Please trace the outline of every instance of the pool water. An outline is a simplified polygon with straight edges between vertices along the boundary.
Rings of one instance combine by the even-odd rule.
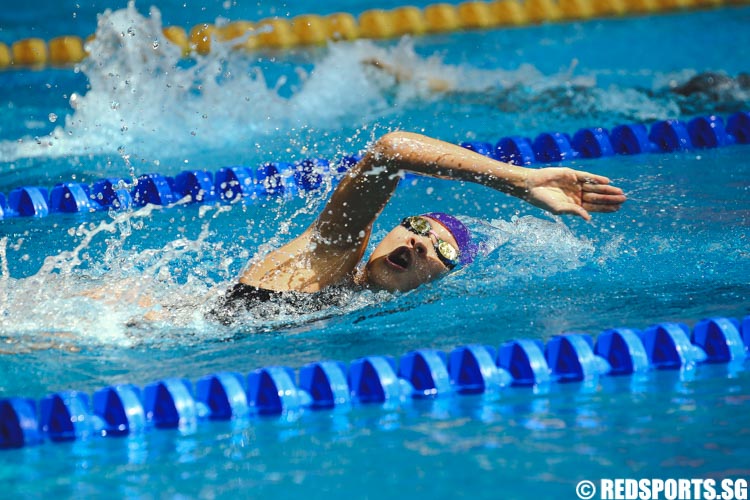
[[[547,339],[562,332],[598,332],[616,326],[643,328],[663,320],[693,324],[705,317],[750,315],[750,148],[736,147],[574,161],[567,165],[608,176],[630,196],[620,213],[596,215],[591,223],[553,216],[486,188],[429,179],[406,179],[375,226],[375,242],[405,215],[439,209],[463,215],[482,240],[483,252],[476,264],[410,293],[351,292],[344,306],[317,312],[283,311],[272,316],[250,315],[231,328],[210,322],[203,314],[255,253],[290,240],[312,221],[333,186],[291,198],[268,198],[230,205],[147,207],[129,212],[0,219],[0,396],[42,397],[56,391],[75,389],[88,392],[116,383],[144,384],[167,377],[195,378],[218,371],[248,372],[267,365],[299,366],[324,359],[348,361],[371,353],[398,356],[416,348],[450,349],[473,342],[496,346],[511,338]],[[94,13],[101,15],[94,54],[77,69],[12,70],[1,73],[0,193],[19,187],[159,172],[171,176],[189,168],[208,169],[314,157],[341,158],[391,129],[419,131],[454,143],[552,131],[572,133],[578,129],[749,110],[748,90],[736,89],[716,95],[680,96],[669,90],[703,71],[718,71],[734,76],[748,69],[750,7],[690,13],[508,29],[245,55],[219,50],[195,61],[180,61],[178,51],[159,41],[161,22],[188,26],[223,18],[256,18],[273,13],[352,11],[369,7],[328,2],[310,6],[163,3],[149,16],[146,6],[88,3],[71,11],[52,3],[38,20],[20,8],[4,15],[0,39],[9,43],[25,36],[87,35],[95,30]],[[749,477],[750,377],[743,368],[702,365],[695,371],[600,379],[597,384],[555,386],[549,392],[515,389],[492,395],[288,415],[283,418],[201,424],[195,432],[157,431],[134,437],[51,444],[0,453],[0,474],[11,496],[224,497],[269,495],[379,498],[412,496],[489,498],[573,497],[578,480],[606,478]],[[360,64],[373,57],[413,71],[413,78],[399,83]],[[449,82],[452,92],[435,94],[429,83],[436,78]]]

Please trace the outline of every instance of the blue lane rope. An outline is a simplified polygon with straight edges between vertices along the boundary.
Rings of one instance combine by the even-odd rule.
[[[52,213],[83,213],[113,209],[117,210],[149,204],[170,205],[188,196],[195,203],[230,202],[240,199],[256,199],[269,196],[289,195],[318,189],[328,177],[335,182],[359,160],[359,156],[347,156],[336,162],[320,158],[308,158],[292,164],[281,162],[265,163],[254,168],[239,166],[224,167],[215,173],[199,170],[184,171],[174,177],[154,173],[142,175],[130,183],[120,178],[105,178],[90,185],[79,183],[61,183],[49,190],[43,187],[25,186],[11,191],[7,198],[0,192],[0,219],[14,217],[44,217]],[[572,136],[560,132],[542,133],[533,140],[519,136],[505,137],[493,144],[486,142],[463,142],[461,146],[499,160],[525,166],[543,163],[557,163],[577,159],[600,158],[617,154],[630,155],[660,152],[670,152],[750,143],[750,112],[737,112],[726,119],[715,115],[694,118],[687,123],[679,120],[668,120],[655,123],[649,129],[643,124],[620,125],[609,131],[600,127],[581,129]]]
[[[459,346],[449,354],[431,349],[415,350],[402,356],[397,365],[394,358],[386,356],[368,356],[352,361],[349,366],[337,361],[312,362],[296,372],[289,367],[273,366],[258,369],[245,376],[227,372],[207,375],[193,385],[188,379],[170,378],[150,383],[142,389],[132,384],[115,385],[96,391],[91,398],[84,392],[67,391],[51,394],[38,401],[20,397],[0,399],[0,449],[19,448],[44,442],[80,440],[95,436],[141,435],[152,429],[194,429],[200,422],[281,415],[302,410],[351,409],[352,405],[380,404],[392,407],[410,398],[450,398],[457,394],[496,393],[510,386],[546,386],[550,384],[597,380],[602,376],[645,374],[651,370],[673,370],[688,369],[702,363],[730,363],[741,366],[750,355],[750,315],[740,321],[733,318],[715,318],[700,320],[691,330],[687,325],[675,323],[656,324],[642,331],[625,328],[605,330],[595,340],[587,334],[570,333],[553,337],[545,345],[539,340],[520,339],[506,342],[497,349],[482,345]]]

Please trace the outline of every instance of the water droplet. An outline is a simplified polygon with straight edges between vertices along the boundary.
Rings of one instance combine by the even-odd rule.
[[[55,113],[49,113],[48,118],[51,123],[55,123],[56,122],[58,117],[57,116]]]
[[[158,41],[154,41],[153,43],[153,47],[154,49],[158,49],[159,45],[159,42]]]

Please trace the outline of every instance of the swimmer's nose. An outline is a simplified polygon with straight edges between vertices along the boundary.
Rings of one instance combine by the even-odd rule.
[[[419,239],[414,236],[411,236],[408,241],[407,244],[409,248],[414,250],[417,255],[422,256],[426,256],[428,252],[426,245]]]

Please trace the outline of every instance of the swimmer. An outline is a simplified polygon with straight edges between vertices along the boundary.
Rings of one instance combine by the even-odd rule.
[[[722,94],[740,91],[747,92],[750,88],[750,73],[740,73],[735,77],[721,73],[708,71],[694,76],[684,83],[672,82],[665,88],[669,92],[687,97],[698,94],[707,95],[717,101]],[[412,68],[385,61],[376,57],[369,57],[360,61],[363,66],[373,68],[392,77],[396,84],[400,84],[413,81],[418,79],[425,84],[428,90],[438,94],[454,92],[458,89],[449,80],[433,76],[418,78]],[[568,70],[568,80],[572,79],[572,74],[579,62],[575,59]],[[579,90],[586,90],[590,86],[574,85]],[[486,92],[489,88],[480,92]],[[475,93],[475,90],[467,93]]]
[[[734,78],[723,73],[711,72],[699,73],[683,84],[678,84],[670,85],[670,91],[676,94],[682,95],[687,97],[698,94],[706,95],[714,100],[718,100],[724,94],[740,91],[746,91],[750,90],[750,74],[744,73],[740,73]]]
[[[471,263],[478,252],[469,229],[455,217],[444,213],[408,214],[376,247],[364,266],[360,264],[369,241],[374,223],[394,192],[404,171],[437,178],[474,182],[514,196],[555,214],[571,214],[589,221],[591,212],[616,212],[626,200],[622,190],[611,185],[609,178],[567,168],[531,169],[500,162],[455,145],[414,133],[391,132],[377,140],[341,181],[318,217],[299,237],[257,260],[252,260],[235,285],[229,289],[211,315],[225,323],[231,323],[239,311],[279,298],[309,296],[342,286],[355,286],[392,291],[407,291],[434,280],[459,267]]]
[[[362,65],[390,76],[395,84],[416,83],[432,94],[444,96],[451,94],[471,97],[475,97],[480,102],[495,103],[505,112],[515,112],[528,107],[530,102],[539,101],[546,107],[550,100],[563,100],[555,105],[560,106],[569,98],[571,91],[585,95],[592,90],[593,83],[581,83],[572,79],[573,72],[579,63],[575,59],[567,72],[565,88],[550,88],[538,94],[516,93],[514,86],[494,86],[481,89],[463,90],[458,89],[453,81],[433,75],[418,75],[412,67],[386,61],[375,56],[361,60]],[[694,108],[696,101],[707,100],[711,103],[736,104],[742,109],[746,106],[747,94],[750,90],[750,73],[740,73],[735,77],[721,73],[709,71],[695,75],[683,84],[676,81],[671,82],[665,87],[657,90],[636,89],[652,98],[671,99],[675,96],[681,97],[678,103],[685,113],[694,114],[708,111]],[[580,103],[574,103],[575,108],[581,108]],[[570,109],[574,114],[578,109]]]
[[[374,57],[370,57],[361,61],[361,64],[366,67],[371,67],[392,77],[396,85],[411,81],[415,79],[414,71],[412,69],[397,65],[387,63],[383,60]],[[453,92],[455,89],[455,85],[446,79],[435,77],[428,77],[422,82],[426,84],[427,91],[438,94]]]

